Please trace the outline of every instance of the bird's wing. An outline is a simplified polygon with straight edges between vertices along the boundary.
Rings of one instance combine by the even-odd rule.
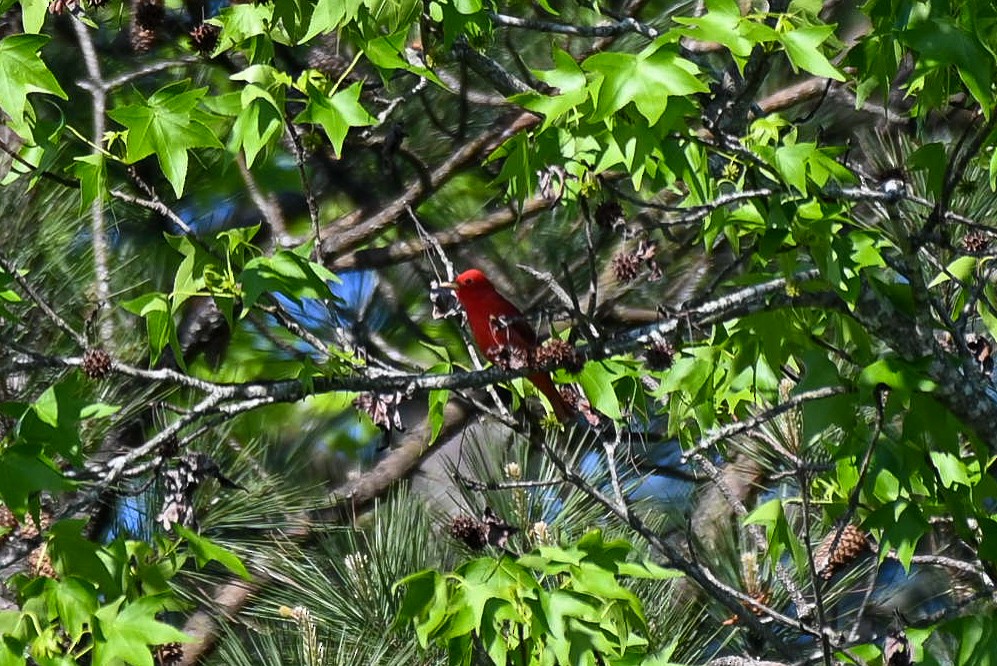
[[[497,343],[524,350],[533,350],[537,344],[537,337],[531,325],[522,314],[516,311],[500,314],[493,314],[489,319],[489,324],[493,338]]]

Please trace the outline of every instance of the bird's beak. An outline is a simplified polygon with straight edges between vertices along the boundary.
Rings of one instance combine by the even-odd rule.
[[[456,291],[457,289],[457,284],[454,282],[446,282],[438,284],[438,288],[442,288],[449,289]]]

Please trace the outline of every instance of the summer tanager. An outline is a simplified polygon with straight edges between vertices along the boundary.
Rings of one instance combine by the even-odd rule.
[[[455,281],[446,285],[454,289],[458,300],[465,310],[476,345],[488,360],[497,363],[511,351],[524,353],[529,363],[538,345],[537,336],[519,309],[497,291],[487,277],[479,269],[470,269],[458,275]],[[526,376],[548,399],[558,419],[564,421],[572,417],[575,411],[563,398],[547,373],[540,372]]]

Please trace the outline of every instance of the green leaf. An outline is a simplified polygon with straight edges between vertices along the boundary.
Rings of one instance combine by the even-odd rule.
[[[301,38],[301,42],[307,42],[319,34],[323,34],[338,29],[347,22],[356,19],[359,8],[363,5],[363,0],[318,0],[312,13],[308,28]]]
[[[83,533],[87,521],[80,519],[66,519],[56,522],[50,529],[47,551],[55,568],[59,573],[70,577],[75,576],[95,586],[102,597],[113,598],[121,594],[123,590],[121,584],[109,569],[109,563],[102,559],[103,549],[99,544],[86,538]]]
[[[39,33],[43,26],[46,15],[48,14],[49,4],[48,0],[20,0],[22,12],[22,21],[25,33]]]
[[[881,384],[905,393],[922,392],[931,392],[936,388],[936,384],[928,377],[925,371],[927,363],[913,364],[895,355],[889,355],[865,367],[858,378],[861,386],[873,388]]]
[[[52,581],[52,589],[49,595],[58,614],[62,625],[66,630],[72,640],[77,641],[87,629],[93,615],[97,610],[99,605],[96,590],[91,583],[76,577],[68,577],[58,581]]]
[[[934,68],[954,66],[963,82],[976,100],[982,105],[985,115],[989,116],[989,109],[993,106],[992,87],[994,57],[980,41],[976,35],[962,29],[950,20],[939,17],[922,23],[903,33],[902,40],[919,53],[918,64],[920,68]]]
[[[779,40],[783,45],[790,60],[794,67],[805,70],[815,75],[832,79],[838,81],[844,81],[845,77],[838,69],[833,66],[821,52],[819,47],[834,31],[834,26],[826,25],[802,27],[779,35]]]
[[[449,397],[450,391],[445,389],[430,391],[428,399],[429,405],[428,417],[431,427],[430,445],[434,443],[438,437],[444,424],[444,410]]]
[[[588,363],[577,377],[577,381],[581,386],[586,397],[593,408],[605,414],[615,421],[623,418],[618,398],[613,387],[613,380],[617,378],[606,368],[604,363]]]
[[[49,37],[42,35],[23,34],[4,37],[0,42],[0,108],[10,116],[10,127],[22,137],[30,136],[30,132],[26,120],[26,112],[28,108],[27,95],[35,92],[51,94],[64,99],[69,99],[55,78],[38,55],[38,51],[49,41]]]
[[[954,278],[959,282],[964,284],[970,281],[976,269],[978,258],[973,256],[962,256],[953,261],[941,272],[934,278],[928,286],[933,287],[948,281]]]
[[[679,33],[697,40],[722,44],[728,48],[738,65],[739,69],[743,72],[743,64],[754,46],[754,42],[743,35],[740,27],[743,19],[739,8],[735,0],[710,0],[707,4],[708,12],[700,17],[674,17],[675,23],[692,26],[695,30],[678,30]]]
[[[596,107],[594,119],[601,120],[620,110],[633,101],[639,111],[653,125],[665,111],[668,96],[683,96],[708,91],[707,86],[697,78],[699,70],[695,64],[679,56],[675,46],[666,42],[664,37],[660,39],[636,55],[625,53],[612,52],[600,53],[589,57],[583,63],[583,68],[597,78],[589,88]]]
[[[81,216],[94,201],[103,201],[107,188],[107,181],[104,155],[100,152],[82,157],[75,157],[73,163],[66,169],[79,180],[81,196],[80,209]]]
[[[154,666],[153,655],[148,646],[176,642],[189,642],[189,637],[171,625],[158,621],[155,616],[164,609],[164,599],[150,595],[127,604],[124,596],[99,609],[94,615],[102,640],[95,640],[93,650],[93,666],[111,666],[120,660],[136,666]]]
[[[219,42],[216,52],[220,52],[240,44],[253,37],[267,35],[269,31],[269,26],[273,18],[274,8],[274,3],[239,3],[226,6],[211,22],[222,28],[219,38]]]
[[[179,345],[168,299],[164,293],[154,292],[137,297],[122,304],[123,309],[145,318],[147,327],[150,350],[150,365],[155,366],[166,344],[172,344],[174,348],[179,349]]]
[[[248,581],[253,579],[242,562],[232,551],[222,547],[184,527],[179,525],[175,525],[178,534],[187,542],[195,556],[198,566],[202,567],[210,561],[216,561],[233,573]]]
[[[223,147],[218,139],[206,124],[208,114],[196,107],[208,88],[189,89],[189,81],[181,81],[165,86],[141,103],[123,106],[110,110],[107,115],[127,129],[125,137],[127,163],[134,163],[150,155],[155,154],[165,175],[173,187],[175,195],[179,198],[183,192],[188,166],[188,150],[199,147]]]
[[[308,100],[305,109],[294,119],[296,123],[307,122],[320,125],[332,142],[336,155],[340,157],[346,136],[350,127],[368,126],[376,123],[376,119],[367,112],[359,102],[361,83],[357,82],[347,88],[330,95],[322,92],[310,82],[306,85]]]
[[[0,478],[5,479],[0,485],[0,496],[5,504],[15,515],[23,517],[29,508],[29,497],[41,491],[61,491],[71,487],[70,483],[66,480],[51,461],[41,455],[26,455],[15,450],[7,449],[0,454]]]
[[[244,293],[244,305],[247,310],[255,304],[264,292],[279,292],[298,301],[302,299],[324,299],[332,297],[326,279],[321,278],[316,269],[317,265],[290,251],[282,250],[277,252],[271,257],[257,257],[248,262],[239,277]]]
[[[929,454],[933,464],[938,473],[943,486],[950,489],[954,484],[961,484],[968,488],[973,485],[969,476],[969,471],[965,463],[956,456],[950,453],[939,451],[931,451]]]
[[[582,104],[588,97],[587,82],[585,74],[572,56],[555,45],[553,51],[554,70],[535,70],[534,74],[540,80],[559,90],[557,95],[545,95],[533,92],[513,96],[510,100],[533,111],[543,114],[545,118],[543,129],[547,128],[555,121],[570,110]]]
[[[797,563],[802,562],[803,546],[790,527],[784,511],[782,499],[774,499],[766,502],[755,509],[744,518],[744,524],[759,524],[764,526],[768,537],[769,549],[766,555],[774,562],[778,562],[784,552],[790,552]]]

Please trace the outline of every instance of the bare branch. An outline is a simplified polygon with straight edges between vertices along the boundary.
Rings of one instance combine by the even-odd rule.
[[[489,12],[489,16],[493,23],[500,26],[531,30],[543,32],[585,37],[601,37],[616,36],[628,33],[635,33],[654,40],[661,34],[658,30],[648,25],[629,17],[613,23],[594,26],[581,26],[545,21],[537,19],[529,19]]]

